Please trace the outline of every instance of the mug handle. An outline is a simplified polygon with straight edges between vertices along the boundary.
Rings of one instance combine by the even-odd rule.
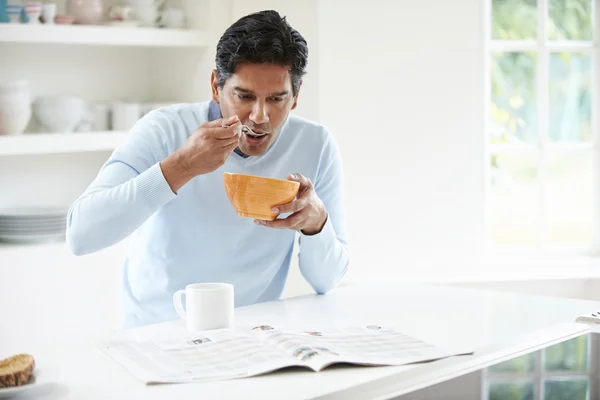
[[[186,319],[186,312],[184,309],[182,302],[182,297],[185,293],[185,289],[181,289],[176,291],[173,296],[173,301],[174,307],[177,313],[182,319]]]

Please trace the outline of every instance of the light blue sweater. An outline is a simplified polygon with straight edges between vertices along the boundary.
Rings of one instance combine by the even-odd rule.
[[[236,307],[278,299],[282,294],[288,274],[296,231],[270,228],[254,224],[253,219],[238,217],[224,191],[223,172],[237,172],[283,179],[290,173],[298,172],[311,179],[328,212],[327,222],[319,234],[308,236],[299,233],[299,265],[302,275],[320,295],[336,286],[345,273],[349,262],[343,202],[343,174],[340,154],[332,135],[322,126],[291,114],[270,148],[262,155],[245,158],[234,152],[222,167],[211,173],[195,177],[174,194],[163,176],[159,162],[184,144],[186,140],[201,124],[216,117],[209,112],[211,102],[194,104],[180,104],[152,111],[138,122],[100,170],[97,177],[69,209],[67,224],[67,242],[71,251],[77,255],[88,254],[115,244],[131,235],[131,247],[123,265],[122,276],[124,328],[160,322],[177,317],[172,304],[173,293],[191,283],[204,282],[227,282],[234,285]]]

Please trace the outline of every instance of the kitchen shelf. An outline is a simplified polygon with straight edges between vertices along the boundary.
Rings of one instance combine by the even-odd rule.
[[[122,141],[128,132],[110,131],[104,132],[58,133],[28,133],[12,136],[0,136],[0,156],[43,154],[88,152],[103,151],[113,151]]]
[[[106,25],[49,25],[39,24],[35,25],[10,23],[0,23],[0,43],[46,43],[80,45],[129,46],[146,47],[203,47],[207,45],[207,34],[201,30],[168,29],[160,28],[126,27],[121,27]]]

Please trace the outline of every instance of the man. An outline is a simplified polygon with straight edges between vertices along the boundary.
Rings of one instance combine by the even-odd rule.
[[[131,249],[124,263],[122,281],[125,318],[124,327],[132,327],[177,318],[172,303],[172,293],[193,282],[227,282],[234,285],[236,307],[280,298],[289,270],[296,231],[300,236],[299,267],[303,276],[320,295],[336,286],[345,273],[349,262],[342,198],[342,164],[338,149],[330,133],[321,125],[289,114],[296,107],[307,60],[307,42],[275,11],[265,11],[243,17],[226,30],[217,45],[216,68],[211,75],[212,101],[195,104],[179,104],[153,111],[139,120],[120,147],[115,150],[86,191],[74,203],[68,212],[67,242],[74,255],[93,253],[131,236]],[[237,216],[226,195],[223,180],[223,172],[243,173],[299,181],[300,188],[295,201],[278,207],[279,218],[274,221],[259,221]],[[257,135],[242,131],[241,124],[251,128]]]

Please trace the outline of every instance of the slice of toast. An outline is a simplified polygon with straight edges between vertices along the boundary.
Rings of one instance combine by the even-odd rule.
[[[26,354],[18,354],[0,361],[0,388],[19,386],[23,385],[29,382],[32,372],[35,367],[35,362],[33,356]]]

